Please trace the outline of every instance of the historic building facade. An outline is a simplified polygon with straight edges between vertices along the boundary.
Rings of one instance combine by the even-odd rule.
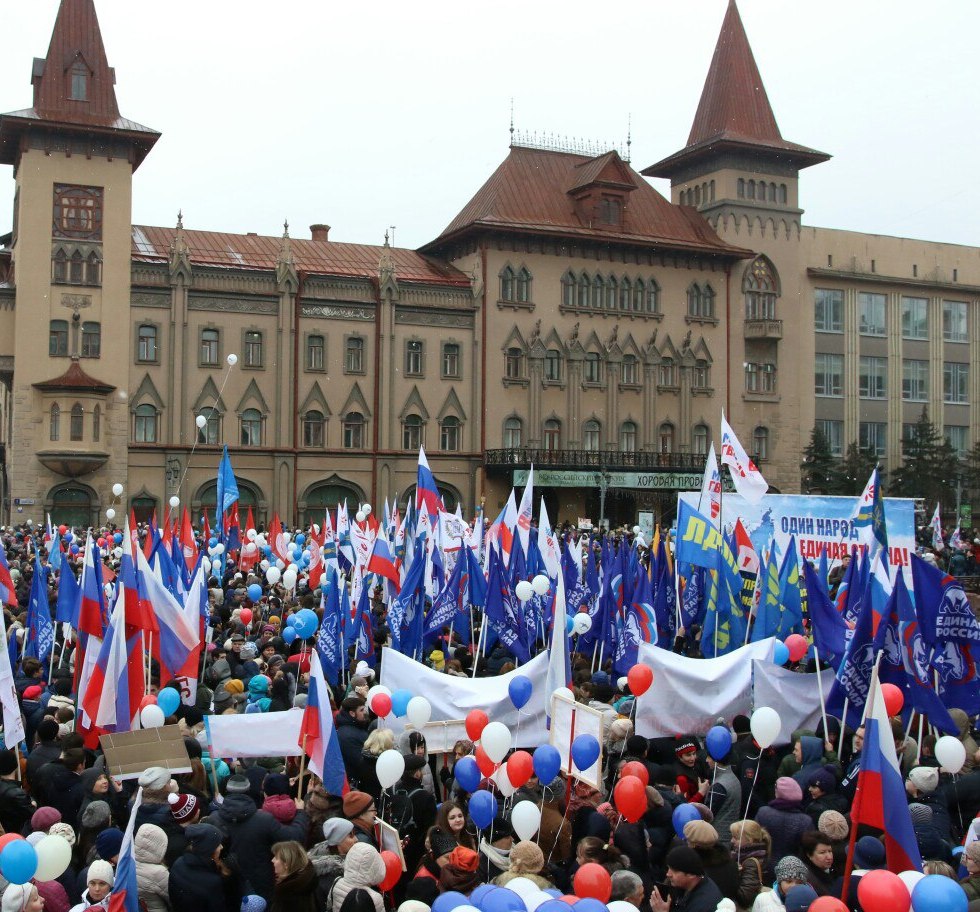
[[[47,56],[34,62],[32,107],[0,116],[0,162],[13,166],[16,191],[11,233],[0,239],[0,408],[3,417],[2,518],[94,523],[109,505],[162,514],[174,494],[194,512],[213,511],[215,471],[223,444],[230,448],[242,497],[259,519],[314,520],[337,501],[362,502],[411,493],[419,446],[424,446],[449,503],[496,513],[532,464],[552,520],[591,516],[632,523],[642,514],[670,520],[678,489],[696,488],[723,409],[775,489],[797,490],[801,452],[817,422],[840,452],[852,441],[876,449],[887,462],[900,459],[902,431],[925,407],[959,449],[980,437],[980,266],[977,249],[809,227],[802,224],[800,172],[829,156],[782,139],[734,2],[729,7],[685,148],[641,172],[671,179],[671,201],[665,200],[619,152],[540,148],[514,138],[507,157],[442,233],[419,250],[336,242],[326,225],[311,226],[309,238],[231,234],[133,224],[131,181],[160,134],[121,115],[92,0],[62,0]],[[113,505],[112,484],[125,483],[124,502]]]

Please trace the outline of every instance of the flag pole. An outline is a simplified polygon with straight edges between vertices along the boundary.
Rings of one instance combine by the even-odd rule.
[[[817,683],[825,741],[829,739],[828,723],[824,693],[821,674],[820,659],[818,647],[814,639],[813,647],[816,665]]]

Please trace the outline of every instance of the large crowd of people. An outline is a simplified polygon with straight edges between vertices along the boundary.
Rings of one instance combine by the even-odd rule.
[[[15,688],[24,721],[25,739],[0,751],[0,827],[35,844],[46,835],[62,835],[72,846],[71,863],[57,879],[16,884],[0,880],[2,912],[60,912],[109,907],[125,830],[135,812],[133,845],[140,907],[148,912],[384,912],[446,912],[461,905],[487,912],[529,911],[555,899],[573,903],[599,868],[609,876],[602,902],[657,912],[808,910],[819,897],[843,897],[846,909],[861,909],[857,888],[863,875],[887,865],[883,834],[863,826],[853,834],[850,816],[865,735],[830,720],[825,730],[797,731],[786,747],[759,749],[744,715],[722,721],[733,733],[730,752],[711,757],[703,730],[650,740],[635,733],[630,688],[590,654],[571,656],[574,698],[604,715],[603,776],[598,788],[562,774],[543,782],[534,775],[508,796],[486,777],[479,786],[498,793],[497,815],[482,829],[473,822],[469,793],[455,777],[456,764],[476,751],[475,743],[460,739],[449,753],[431,753],[421,732],[394,733],[372,713],[365,697],[380,675],[381,649],[375,667],[354,663],[334,690],[332,711],[347,783],[343,794],[330,794],[299,758],[211,757],[204,716],[275,711],[306,706],[309,670],[308,645],[282,637],[289,615],[304,608],[319,609],[319,593],[274,585],[229,563],[210,591],[212,637],[193,705],[181,703],[166,722],[181,728],[192,771],[175,776],[154,765],[122,782],[108,774],[103,754],[77,734],[72,645],[59,643],[51,665],[25,657],[15,671]],[[980,909],[980,842],[963,843],[980,808],[980,755],[972,719],[953,709],[967,757],[963,771],[955,778],[939,768],[930,731],[892,720],[895,747],[906,779],[907,800],[925,870],[956,882],[973,909]],[[513,668],[513,658],[501,644],[482,657],[446,636],[427,652],[428,665],[448,675],[498,675]],[[1,534],[20,605],[26,608],[38,531],[20,527]],[[645,810],[633,823],[616,809],[613,791],[625,765],[645,782]],[[521,800],[540,808],[540,826],[531,838],[519,838],[510,814]],[[392,749],[404,755],[404,773],[395,785],[383,790],[377,772],[378,757]],[[377,821],[389,822],[398,831],[404,868],[390,871]],[[7,637],[23,637],[25,612],[6,608]],[[376,646],[387,642],[384,602],[374,600]],[[150,676],[152,693],[180,685],[160,676],[155,663]],[[519,908],[500,897],[494,889],[510,884],[523,901]],[[247,597],[254,584],[263,588],[258,603]],[[62,574],[82,557],[68,553]],[[54,607],[58,582],[51,578],[50,599]],[[850,851],[854,876],[843,878]]]

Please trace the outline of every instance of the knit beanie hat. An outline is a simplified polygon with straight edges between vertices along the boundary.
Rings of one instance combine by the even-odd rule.
[[[58,810],[49,806],[44,806],[37,809],[31,817],[31,826],[34,831],[42,831],[47,832],[53,824],[61,822],[62,816]]]
[[[234,695],[239,695],[245,693],[245,687],[243,682],[239,679],[235,678],[230,680],[225,681],[223,685],[225,692]]]
[[[932,823],[933,813],[931,808],[921,803],[914,802],[909,805],[910,814],[913,826],[930,826]]]
[[[808,883],[794,886],[787,892],[784,905],[787,912],[806,912],[810,909],[811,903],[817,899],[817,894],[813,887]]]
[[[333,817],[324,821],[322,828],[324,839],[328,847],[334,847],[339,845],[353,831],[353,825],[349,820],[339,817]]]
[[[808,869],[802,860],[795,856],[789,855],[783,857],[776,865],[774,871],[776,882],[789,881],[795,881],[803,883],[809,882]]]
[[[775,793],[777,799],[793,802],[798,802],[802,801],[803,796],[801,787],[792,777],[779,777],[776,782]]]
[[[262,785],[262,789],[265,795],[288,795],[290,790],[289,778],[283,774],[269,774],[264,779]]]
[[[146,769],[140,776],[137,783],[144,788],[163,790],[167,788],[171,777],[170,772],[165,768],[158,766],[154,766]]]
[[[457,846],[458,843],[455,837],[437,830],[433,830],[429,838],[431,854],[435,860],[445,855],[451,854]]]
[[[886,855],[885,848],[879,839],[872,836],[864,836],[857,840],[854,851],[854,864],[855,868],[871,870],[880,868],[884,866]]]
[[[113,867],[109,862],[101,859],[97,859],[89,865],[87,876],[87,884],[96,881],[101,881],[111,886],[114,884],[115,874]]]
[[[543,868],[545,862],[543,852],[537,844],[530,841],[522,841],[514,845],[510,852],[509,859],[509,872],[522,875],[531,874],[538,874]]]
[[[3,892],[0,908],[3,912],[24,912],[33,894],[35,888],[31,882],[22,885],[18,884],[9,884]]]
[[[170,812],[175,821],[179,822],[187,819],[193,816],[194,811],[198,804],[198,800],[195,795],[180,793],[172,794],[168,795],[168,802],[170,806]]]
[[[824,793],[834,792],[836,789],[836,778],[832,773],[825,769],[819,769],[810,776],[807,782],[808,787],[813,786],[817,787]]]
[[[245,775],[239,774],[235,774],[228,779],[226,786],[226,794],[234,794],[236,793],[243,794],[249,791],[251,784],[249,780]]]
[[[938,786],[938,769],[930,767],[922,767],[921,766],[913,769],[909,774],[908,779],[916,789],[924,794],[931,794]]]
[[[188,850],[201,857],[210,857],[222,842],[222,832],[210,824],[199,823],[188,826],[185,831]]]
[[[101,859],[109,860],[117,856],[121,849],[124,835],[122,831],[117,828],[113,827],[104,830],[97,836],[95,844],[98,855]]]
[[[262,897],[256,894],[251,894],[243,897],[241,907],[241,912],[264,912],[267,908],[266,900]]]
[[[669,851],[666,857],[666,866],[676,871],[694,876],[704,876],[704,864],[699,854],[693,849],[687,846],[679,846]]]
[[[476,871],[479,861],[479,857],[476,852],[463,846],[457,846],[450,855],[449,864],[462,871],[469,872]],[[543,864],[543,855],[542,857],[542,866]],[[513,855],[513,848],[511,852]]]
[[[703,847],[707,848],[716,845],[719,838],[719,834],[713,825],[702,820],[692,820],[685,824],[683,831],[685,840],[693,848]]]
[[[355,790],[347,793],[343,800],[343,813],[348,819],[352,819],[358,816],[362,813],[373,803],[374,799],[368,794],[364,792]]]
[[[847,838],[849,831],[849,827],[846,819],[840,812],[832,810],[828,810],[821,813],[818,819],[818,830],[830,839],[836,842],[840,842]]]
[[[47,834],[52,835],[60,836],[66,840],[70,846],[74,846],[76,839],[76,835],[74,829],[68,824],[64,822],[59,822],[52,825]]]
[[[965,855],[976,864],[980,864],[980,841],[974,841],[967,846],[965,850]]]
[[[110,819],[110,809],[108,803],[101,800],[97,800],[89,803],[80,816],[80,827],[87,829],[94,829],[108,823]]]

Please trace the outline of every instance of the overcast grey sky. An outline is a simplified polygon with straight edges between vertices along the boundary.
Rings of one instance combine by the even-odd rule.
[[[624,0],[611,6],[578,0],[500,0],[494,3],[289,0],[167,0],[96,0],[110,65],[115,67],[121,113],[164,134],[135,177],[133,218],[138,224],[173,225],[180,207],[190,228],[279,235],[285,217],[294,237],[307,237],[310,223],[328,222],[332,240],[379,244],[388,225],[395,225],[397,245],[416,247],[435,237],[507,155],[510,99],[514,98],[517,128],[613,142],[623,142],[632,115],[632,163],[638,170],[684,146],[728,0]],[[740,11],[784,138],[832,153],[832,161],[803,172],[801,199],[806,224],[980,245],[977,175],[980,2],[890,0],[740,0]],[[45,55],[59,0],[5,0],[0,6],[0,112],[31,106],[31,58]],[[14,181],[11,168],[0,169],[0,234],[10,229]]]

